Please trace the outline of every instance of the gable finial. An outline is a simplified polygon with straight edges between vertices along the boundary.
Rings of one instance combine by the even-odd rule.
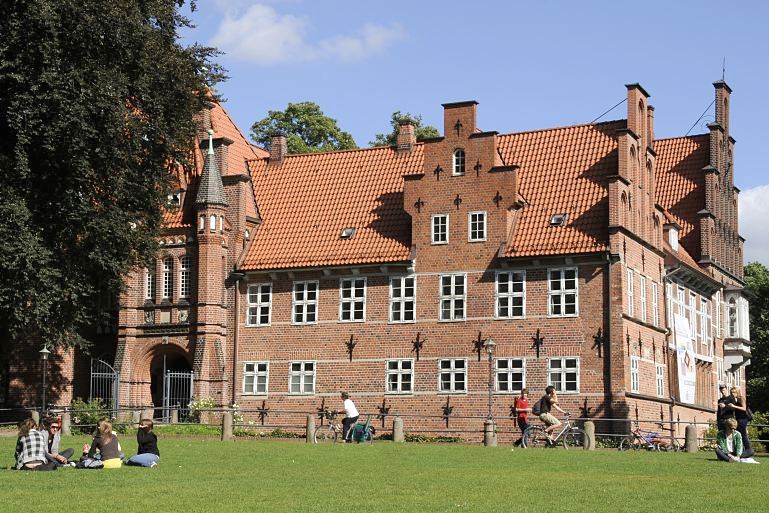
[[[208,155],[214,155],[213,142],[213,136],[214,132],[211,128],[208,131],[209,136]]]

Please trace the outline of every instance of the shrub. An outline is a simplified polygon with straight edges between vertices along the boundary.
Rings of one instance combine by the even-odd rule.
[[[99,399],[87,401],[77,398],[72,401],[70,407],[72,411],[72,428],[73,432],[88,434],[94,433],[96,425],[100,418],[110,415],[112,412],[106,408],[103,402]]]
[[[280,428],[276,428],[271,431],[258,431],[252,428],[239,427],[233,430],[233,434],[237,437],[264,438],[292,439],[305,438],[305,434],[287,431]]]
[[[215,407],[215,403],[213,399],[209,398],[198,398],[191,401],[188,406],[190,410],[189,419],[193,422],[200,422],[202,414],[204,411],[213,409]]]
[[[420,435],[404,434],[404,438],[405,442],[418,443],[457,443],[462,441],[461,437],[443,436],[433,436]]]

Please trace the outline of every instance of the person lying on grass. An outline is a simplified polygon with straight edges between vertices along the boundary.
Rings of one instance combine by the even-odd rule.
[[[133,456],[126,461],[127,465],[133,466],[152,467],[156,466],[160,458],[157,443],[157,437],[153,430],[154,425],[152,419],[142,419],[137,430],[137,438],[138,448],[137,455]]]

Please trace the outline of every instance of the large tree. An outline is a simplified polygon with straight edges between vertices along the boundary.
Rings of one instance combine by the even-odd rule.
[[[214,83],[223,78],[220,67],[211,62],[217,51],[207,47],[181,45],[178,30],[192,25],[180,12],[185,0],[29,0],[5,2],[0,21],[0,230],[0,373],[10,349],[30,340],[55,345],[83,345],[82,331],[99,320],[101,299],[120,290],[123,276],[131,267],[145,262],[153,254],[171,165],[188,157],[194,134],[193,114],[200,109]]]
[[[748,368],[748,398],[751,408],[758,411],[769,412],[769,269],[760,263],[752,262],[745,266],[745,286],[752,295],[750,299],[750,332],[752,344],[751,364]]]
[[[376,134],[374,140],[370,142],[370,146],[391,146],[397,144],[397,138],[400,128],[400,123],[403,121],[411,122],[415,127],[415,134],[417,139],[436,137],[440,135],[437,129],[432,126],[423,124],[421,115],[413,115],[410,113],[403,113],[396,111],[391,116],[391,132],[387,134]]]
[[[325,115],[318,105],[312,102],[301,102],[297,103],[289,103],[286,109],[282,111],[268,111],[268,116],[253,124],[251,136],[253,140],[265,148],[269,149],[273,133],[280,131],[286,133],[288,150],[289,154],[322,152],[357,148],[352,136],[338,127],[336,120]]]

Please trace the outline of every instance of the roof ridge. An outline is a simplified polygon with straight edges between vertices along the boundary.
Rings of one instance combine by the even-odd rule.
[[[567,125],[555,127],[527,130],[518,132],[514,132],[499,134],[500,137],[505,136],[520,135],[532,133],[552,131],[559,130],[563,130],[571,128],[579,128],[583,127],[601,125],[605,125],[617,123],[622,122],[627,122],[628,121],[624,118],[620,119],[612,120],[602,122],[592,123],[586,123],[571,125]]]
[[[700,133],[702,134],[697,134],[685,136],[676,136],[672,137],[660,138],[655,139],[655,142],[670,140],[679,139],[691,139],[705,136],[709,136],[709,134],[707,133]]]
[[[253,148],[254,145],[246,138],[239,127],[234,121],[227,111],[220,102],[216,102],[216,106],[220,108],[231,124],[236,130],[248,148],[249,151],[253,154],[255,158],[260,158],[256,153]]]
[[[283,157],[284,159],[289,158],[296,157],[311,156],[329,154],[336,154],[367,151],[389,149],[396,150],[396,145],[389,145],[387,146],[378,146],[362,148],[354,148],[338,150],[334,150],[319,152],[310,152],[295,154],[288,154]],[[248,159],[247,162],[269,159],[269,156],[257,157],[254,159]],[[425,143],[419,141],[412,146],[420,146]]]

